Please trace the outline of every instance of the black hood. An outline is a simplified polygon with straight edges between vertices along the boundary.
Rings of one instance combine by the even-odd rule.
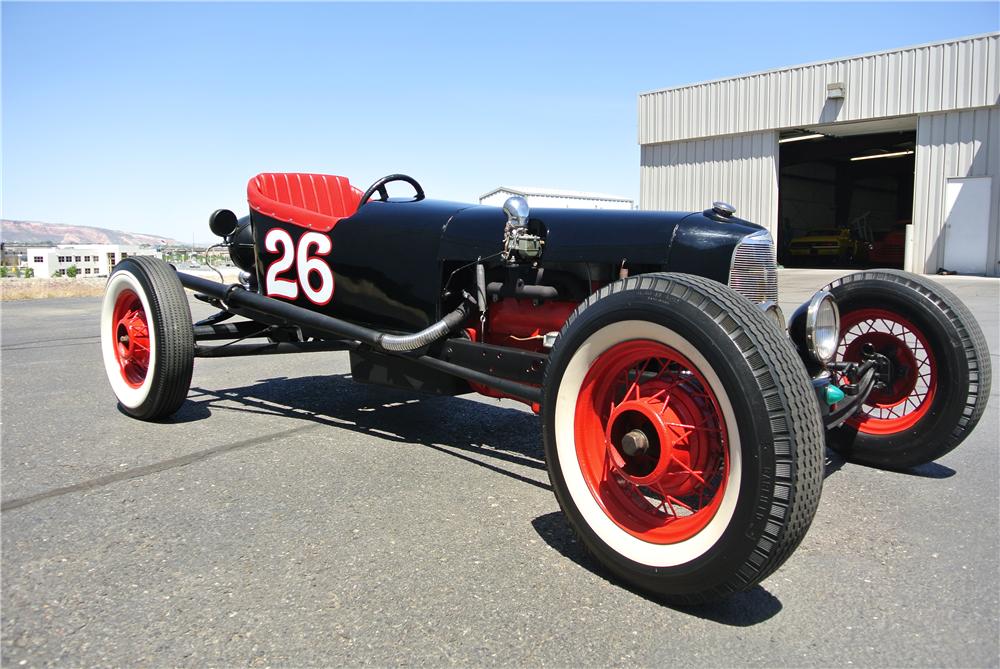
[[[734,247],[746,235],[759,231],[761,227],[738,218],[723,219],[704,213],[619,210],[532,208],[530,215],[530,226],[541,232],[546,239],[541,261],[549,263],[582,262],[619,264],[624,258],[631,264],[658,265],[670,271],[687,272],[704,275],[707,269],[718,280],[725,282],[728,278],[729,265]],[[499,253],[502,247],[506,216],[500,207],[472,206],[457,211],[446,224],[442,237],[441,259],[469,261]]]
[[[678,226],[671,244],[667,263],[669,271],[696,274],[724,283],[728,282],[731,261],[735,246],[746,236],[765,229],[760,226],[735,217],[724,219],[709,212],[688,214]]]

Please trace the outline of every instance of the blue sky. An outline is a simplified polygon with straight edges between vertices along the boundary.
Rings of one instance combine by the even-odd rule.
[[[383,174],[405,172],[419,179],[430,197],[471,201],[498,185],[528,185],[598,191],[638,198],[637,94],[641,92],[719,77],[998,30],[1000,17],[995,3],[549,4],[292,4],[2,3],[2,216],[163,234],[183,240],[208,240],[207,215],[218,206],[244,213],[246,180],[260,171],[313,171],[345,175],[361,188]]]

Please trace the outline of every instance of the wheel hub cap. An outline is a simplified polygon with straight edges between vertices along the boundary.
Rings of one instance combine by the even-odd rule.
[[[621,448],[626,457],[632,457],[646,453],[649,447],[649,440],[643,431],[636,429],[628,432],[622,437]]]

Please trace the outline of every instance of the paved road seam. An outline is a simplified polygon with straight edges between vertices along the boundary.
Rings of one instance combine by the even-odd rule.
[[[276,433],[219,446],[163,461],[111,474],[68,486],[53,489],[25,497],[7,500],[0,503],[0,512],[4,512],[25,506],[40,501],[73,493],[86,491],[124,481],[139,478],[171,469],[184,466],[222,454],[272,441],[298,433],[322,427],[321,425],[304,425]]]

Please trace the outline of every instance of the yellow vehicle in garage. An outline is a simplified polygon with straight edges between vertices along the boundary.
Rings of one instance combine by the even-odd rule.
[[[804,236],[793,239],[789,247],[789,254],[796,259],[818,258],[851,262],[858,258],[861,250],[861,244],[848,228],[840,229],[822,229],[811,232]]]

